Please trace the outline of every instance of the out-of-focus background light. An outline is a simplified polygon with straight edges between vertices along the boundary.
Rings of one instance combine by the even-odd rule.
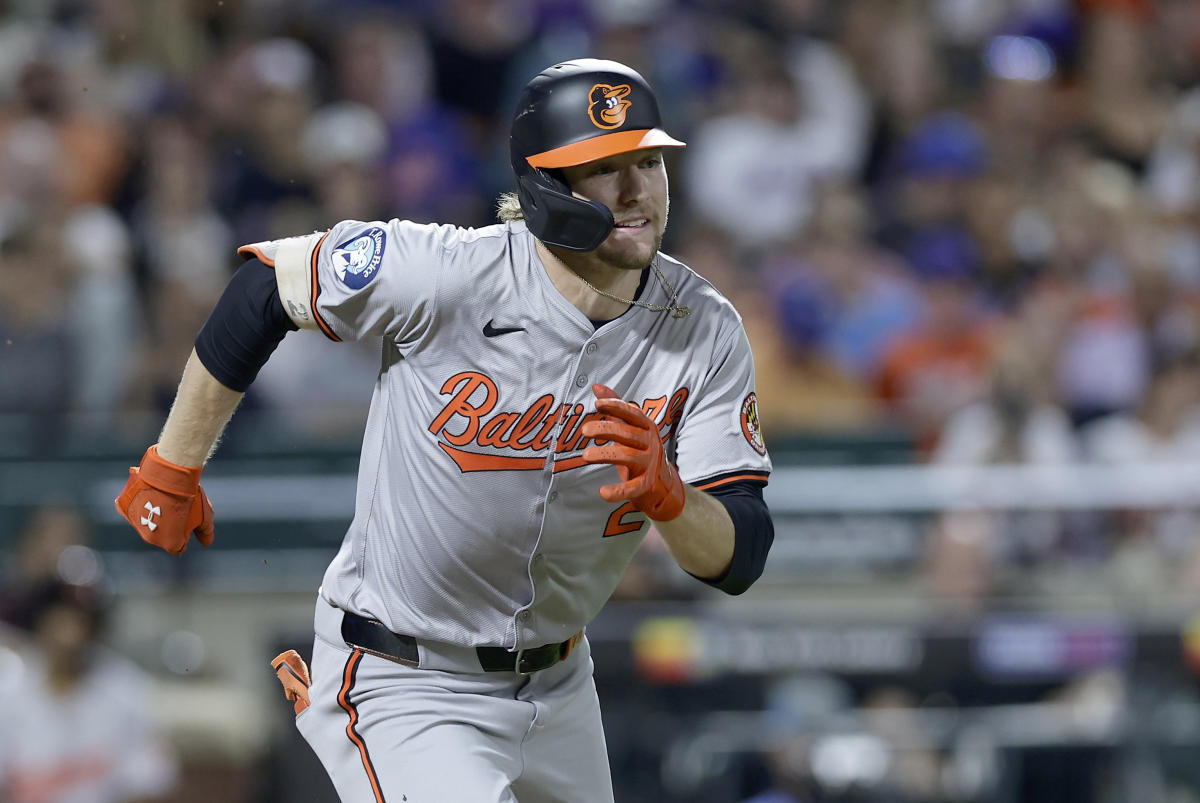
[[[1008,80],[1043,81],[1052,77],[1056,70],[1056,59],[1051,49],[1039,40],[1032,37],[1001,35],[990,40],[986,46],[984,60],[987,69],[997,77]]]

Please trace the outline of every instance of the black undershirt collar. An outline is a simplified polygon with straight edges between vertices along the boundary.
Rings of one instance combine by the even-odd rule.
[[[641,279],[634,296],[634,300],[639,299],[644,290],[647,285],[650,272],[649,268],[642,270]],[[588,318],[596,330],[617,318],[599,320]],[[623,315],[628,312],[628,309],[624,312],[620,314]],[[629,308],[632,308],[632,303]]]

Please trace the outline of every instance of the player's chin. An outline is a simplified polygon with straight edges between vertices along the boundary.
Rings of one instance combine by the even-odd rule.
[[[649,266],[657,253],[660,239],[651,232],[640,232],[635,236],[614,232],[597,250],[597,255],[614,267],[630,270],[643,270]]]
[[[618,249],[614,248],[606,249],[602,246],[596,253],[604,263],[611,267],[622,270],[637,271],[642,271],[650,266],[656,253],[655,249],[630,249],[626,248]]]

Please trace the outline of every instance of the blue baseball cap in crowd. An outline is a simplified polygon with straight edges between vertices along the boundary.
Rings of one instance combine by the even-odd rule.
[[[925,119],[902,146],[900,163],[905,173],[916,176],[932,176],[971,177],[978,174],[983,168],[985,159],[985,147],[982,137],[974,125],[963,115],[956,113],[946,113]]]
[[[789,342],[800,348],[812,348],[820,345],[826,336],[833,314],[831,296],[816,282],[809,279],[793,279],[778,287],[775,295],[779,325]]]
[[[957,227],[940,227],[920,231],[911,238],[905,250],[905,256],[919,278],[928,281],[968,281],[974,276],[979,266],[980,258],[978,247],[971,236]]]

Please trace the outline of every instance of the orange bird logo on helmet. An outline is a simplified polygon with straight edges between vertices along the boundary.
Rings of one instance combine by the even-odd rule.
[[[597,127],[605,129],[617,128],[625,122],[627,110],[632,104],[626,97],[631,91],[631,86],[624,84],[614,86],[602,83],[598,83],[591,88],[590,97],[589,117]]]

